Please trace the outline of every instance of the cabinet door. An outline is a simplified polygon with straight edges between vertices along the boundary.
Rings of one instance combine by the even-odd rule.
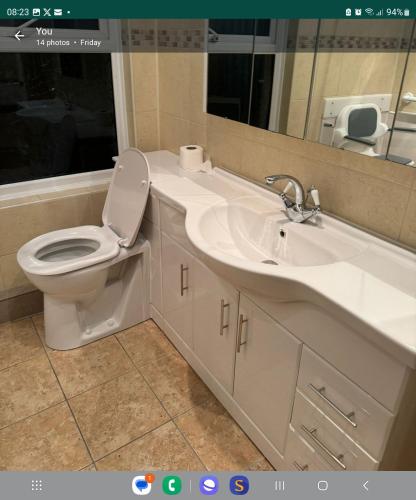
[[[276,448],[283,454],[294,397],[301,350],[301,343],[269,316],[243,295],[240,295],[239,326],[237,336],[237,347],[234,392],[234,397],[241,407]]]
[[[194,258],[187,252],[169,237],[162,233],[162,274],[163,304],[164,318],[188,346],[192,347],[192,322],[193,268]]]
[[[194,302],[193,306],[194,344],[194,350],[197,355],[211,373],[229,393],[232,393],[234,373],[236,331],[238,308],[238,292],[230,285],[222,280],[199,262],[195,261],[193,269],[193,280],[194,288],[193,292]]]

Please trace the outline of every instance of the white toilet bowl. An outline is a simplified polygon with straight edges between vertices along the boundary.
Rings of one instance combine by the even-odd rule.
[[[145,320],[149,318],[149,243],[138,233],[146,204],[149,190],[149,168],[145,156],[137,149],[129,149],[121,154],[114,170],[103,213],[103,227],[83,226],[50,232],[27,242],[18,252],[17,259],[29,280],[44,293],[45,336],[48,347],[62,350],[74,348],[121,330]]]

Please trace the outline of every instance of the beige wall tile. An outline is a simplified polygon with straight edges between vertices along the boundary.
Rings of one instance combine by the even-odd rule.
[[[177,154],[178,154],[180,146],[192,143],[190,133],[191,125],[189,121],[166,113],[160,112],[160,148],[169,150]]]
[[[155,110],[144,112],[136,113],[136,136],[135,143],[136,147],[145,152],[154,151],[159,149],[159,137],[158,116],[158,112]]]
[[[412,190],[410,194],[409,199],[402,226],[399,240],[403,243],[413,248],[416,248],[416,190]]]
[[[16,255],[15,253],[11,254],[0,257],[0,271],[3,283],[3,289],[11,291],[17,289],[23,290],[24,289],[32,289],[33,285],[29,282],[24,273],[17,262]]]
[[[132,52],[130,61],[131,60],[133,84],[132,86],[133,94],[133,100],[136,113],[141,112],[157,110],[158,106],[157,85],[157,55],[153,52]]]

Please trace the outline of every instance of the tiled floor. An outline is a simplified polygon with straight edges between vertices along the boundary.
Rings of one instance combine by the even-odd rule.
[[[54,351],[44,344],[43,315],[0,325],[0,470],[209,470],[272,470],[270,465],[154,323],[149,321],[81,348],[70,351]]]

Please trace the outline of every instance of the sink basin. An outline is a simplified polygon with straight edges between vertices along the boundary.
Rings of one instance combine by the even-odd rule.
[[[199,221],[200,234],[210,246],[216,247],[217,251],[238,258],[258,263],[271,264],[282,266],[318,266],[351,259],[361,253],[368,245],[352,238],[346,233],[323,223],[322,218],[318,217],[318,222],[309,221],[300,225],[288,220],[280,203],[271,201],[258,196],[246,196],[209,207],[202,215]]]

